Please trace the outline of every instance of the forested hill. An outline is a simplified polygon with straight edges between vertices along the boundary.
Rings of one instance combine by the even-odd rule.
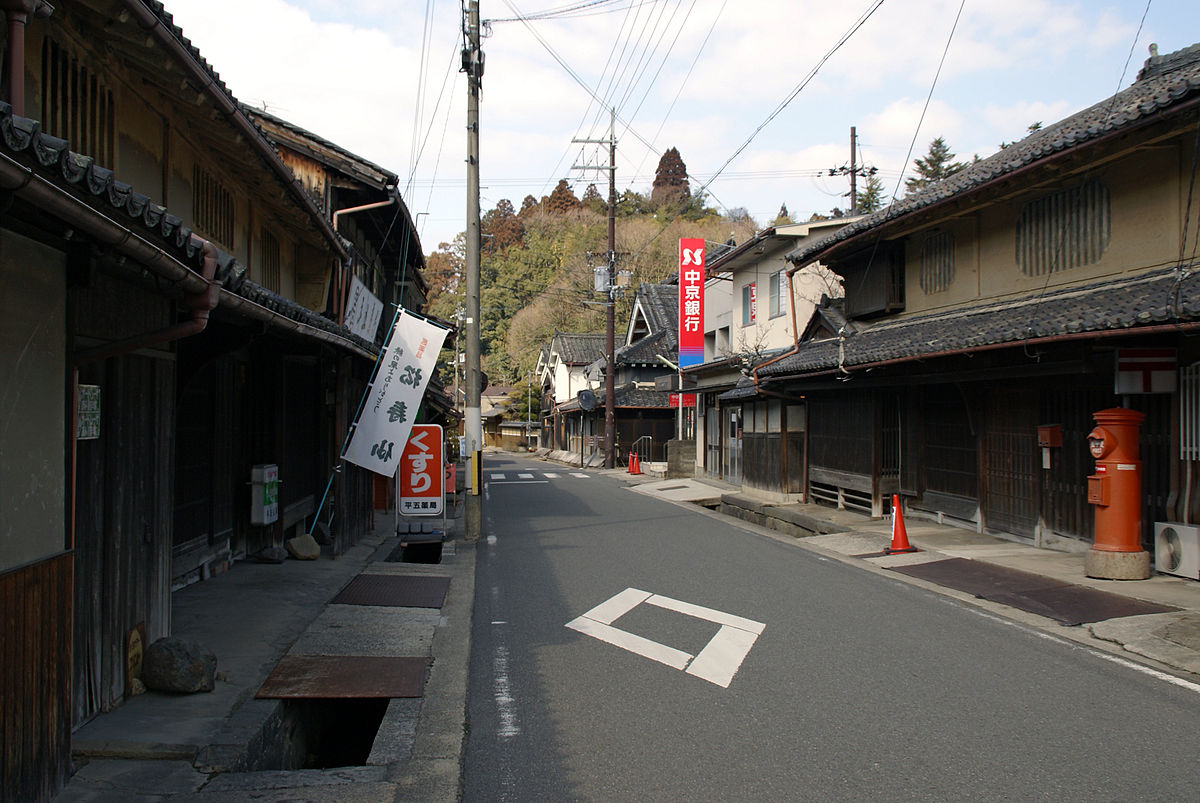
[[[592,184],[579,199],[563,179],[551,193],[539,200],[527,195],[519,211],[506,199],[483,215],[481,263],[481,349],[483,369],[492,383],[523,382],[536,364],[540,348],[557,332],[604,331],[603,295],[593,292],[593,268],[607,266],[607,202]],[[632,271],[631,284],[617,307],[618,339],[628,318],[633,291],[641,282],[660,282],[676,272],[678,241],[681,237],[702,237],[712,245],[734,239],[740,243],[753,234],[757,225],[744,211],[725,216],[689,194],[685,177],[681,190],[661,192],[659,179],[650,196],[627,190],[618,199],[616,217],[617,270]],[[453,243],[444,243],[427,258],[426,278],[430,286],[429,313],[445,321],[455,321],[456,311],[465,305],[463,273],[465,258],[464,237],[461,233]]]

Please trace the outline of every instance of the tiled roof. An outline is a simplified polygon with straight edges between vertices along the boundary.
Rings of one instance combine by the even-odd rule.
[[[921,191],[904,197],[890,206],[848,225],[829,236],[805,244],[788,254],[788,259],[797,264],[810,263],[829,247],[908,214],[934,206],[985,186],[1031,164],[1054,157],[1119,131],[1152,121],[1164,112],[1200,95],[1200,45],[1193,45],[1171,54],[1151,57],[1130,87],[1074,115],[1038,131],[1025,138]]]
[[[1200,321],[1200,262],[1182,270],[1168,268],[1127,278],[1117,277],[1028,297],[994,301],[960,309],[881,321],[871,325],[859,323],[857,331],[844,337],[802,343],[798,352],[756,371],[761,380],[837,369],[869,366],[884,362],[918,359],[964,351],[998,347],[1042,339],[1108,333],[1136,334],[1139,327]]]
[[[605,333],[557,333],[554,337],[553,349],[557,350],[561,362],[568,365],[586,365],[604,357]]]
[[[670,408],[669,392],[638,389],[635,383],[630,383],[615,388],[615,409],[644,409],[648,408],[657,409]],[[594,410],[604,411],[606,394],[602,389],[595,392],[596,403]],[[561,405],[557,409],[563,412],[579,410],[580,406],[578,399],[574,399]]]
[[[96,164],[91,157],[70,151],[68,141],[44,134],[38,121],[13,114],[10,104],[0,102],[0,151],[94,210],[159,246],[175,261],[197,272],[201,269],[200,239],[177,217],[128,184],[117,180],[114,171]],[[321,315],[262,287],[247,279],[247,268],[229,254],[218,251],[215,279],[223,289],[286,318],[336,336],[348,345],[370,354],[378,351],[373,344]]]
[[[678,352],[678,285],[669,283],[656,284],[642,284],[637,291],[637,297],[651,333],[631,344],[617,348],[614,361],[619,364],[658,364],[657,355],[661,355],[674,362]]]

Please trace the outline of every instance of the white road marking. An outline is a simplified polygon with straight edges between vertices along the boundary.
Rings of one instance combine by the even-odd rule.
[[[687,674],[694,675],[724,688],[728,687],[757,638],[759,634],[724,624],[718,633],[691,663],[686,670]]]
[[[724,688],[728,686],[766,625],[742,617],[632,588],[627,588],[568,623],[567,627],[639,655],[675,668]],[[696,656],[647,639],[612,626],[612,622],[644,603],[721,625],[719,631]]]
[[[556,479],[560,477],[558,473],[544,472],[544,476],[549,479]]]
[[[680,670],[685,669],[694,656],[684,652],[602,623],[583,617],[579,617],[566,625],[570,628],[641,656],[667,665]]]
[[[647,600],[648,604],[722,625],[737,628],[758,635],[762,632],[764,625],[760,623],[731,614],[657,595],[653,595]]]
[[[534,475],[531,473],[518,473],[518,478],[528,480],[533,479]]]
[[[572,472],[570,476],[577,478],[588,478],[590,475],[580,472]]]
[[[515,701],[511,694],[511,685],[508,667],[508,649],[502,645],[497,645],[494,655],[494,697],[497,708],[498,720],[497,735],[502,739],[510,739],[519,735],[520,731],[515,708]]]
[[[501,481],[506,479],[506,475],[503,473],[493,473],[489,476],[493,480],[501,480]]]

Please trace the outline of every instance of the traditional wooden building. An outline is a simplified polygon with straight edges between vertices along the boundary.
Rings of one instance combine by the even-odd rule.
[[[205,578],[311,524],[377,352],[378,327],[357,335],[344,320],[354,279],[391,301],[418,299],[420,252],[415,237],[407,210],[395,215],[394,240],[335,228],[334,205],[390,196],[367,176],[325,175],[344,181],[329,196],[313,195],[158,3],[151,0],[83,0],[53,7],[37,0],[6,0],[5,70],[0,123],[0,467],[0,799],[47,800],[66,780],[72,728],[121,703],[128,692],[127,653],[133,635],[147,643],[171,631],[171,588]],[[350,465],[338,475],[328,548],[334,552],[351,544],[371,525],[371,475]],[[258,524],[250,514],[251,469],[264,464],[279,466],[278,517]]]
[[[1130,87],[999,152],[789,255],[793,272],[819,260],[844,278],[845,298],[824,303],[787,354],[753,369],[751,393],[769,405],[774,401],[804,410],[806,489],[812,499],[882,514],[896,493],[910,510],[1033,543],[1073,548],[1091,539],[1093,518],[1086,485],[1093,464],[1086,445],[1094,411],[1122,406],[1145,414],[1141,435],[1144,541],[1149,544],[1154,520],[1196,521],[1195,418],[1200,399],[1195,367],[1200,361],[1194,334],[1200,326],[1197,233],[1200,229],[1200,174],[1196,172],[1200,105],[1200,45],[1179,52],[1150,58]]]
[[[617,347],[614,357],[614,446],[618,461],[623,463],[631,450],[639,449],[642,459],[660,461],[667,460],[667,442],[677,436],[676,409],[671,407],[670,392],[659,390],[656,380],[663,375],[671,375],[678,353],[678,285],[670,283],[656,284],[641,284],[636,292],[623,343]],[[555,435],[558,448],[582,455],[583,460],[603,458],[606,395],[605,382],[606,360],[601,356],[583,370],[588,386],[587,394],[555,406]],[[685,437],[691,438],[695,410],[687,409],[685,421]]]

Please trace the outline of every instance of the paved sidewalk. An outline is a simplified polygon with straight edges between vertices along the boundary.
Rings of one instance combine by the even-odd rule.
[[[266,564],[244,561],[210,580],[182,589],[173,595],[173,635],[198,642],[218,656],[217,683],[213,692],[178,696],[148,691],[95,718],[73,734],[72,751],[77,770],[56,801],[111,803],[162,801],[316,801],[457,800],[465,732],[465,708],[474,581],[475,546],[454,538],[456,520],[451,520],[441,564],[423,564],[388,561],[398,544],[394,513],[376,513],[376,532],[338,558]],[[422,658],[428,665],[422,696],[389,700],[372,750],[362,766],[321,769],[283,770],[276,765],[297,724],[279,699],[255,699],[256,692],[284,656],[370,656]],[[441,608],[330,604],[337,593],[359,577],[449,577]]]
[[[905,519],[908,540],[919,552],[884,556],[883,549],[891,544],[891,518],[873,519],[862,513],[809,504],[737,501],[752,505],[762,523],[747,526],[833,558],[953,596],[1006,617],[1048,629],[1060,635],[1132,657],[1159,669],[1200,676],[1200,582],[1156,573],[1146,580],[1118,581],[1089,578],[1084,574],[1084,544],[1077,544],[1078,551],[1064,552],[1032,546],[909,515]],[[1069,626],[1052,619],[930,581],[904,575],[894,569],[957,558],[1038,576],[1058,584],[1099,591],[1142,602],[1179,609],[1171,612],[1134,615]],[[625,476],[632,490],[676,502],[718,507],[722,498],[739,497],[739,489],[722,482],[706,479],[660,479]],[[797,533],[783,536],[776,529]]]

